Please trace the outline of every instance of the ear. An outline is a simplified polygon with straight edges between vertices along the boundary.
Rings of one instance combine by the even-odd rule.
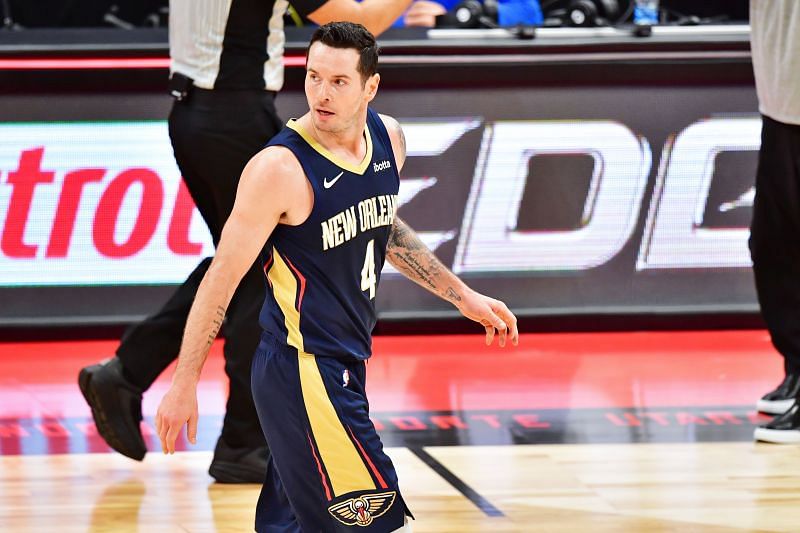
[[[366,82],[366,93],[367,101],[370,102],[375,98],[379,84],[380,80],[380,76],[378,73],[374,73]]]

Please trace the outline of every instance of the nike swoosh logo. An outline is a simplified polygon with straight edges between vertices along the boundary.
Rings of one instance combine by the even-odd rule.
[[[330,188],[342,177],[343,173],[344,172],[340,172],[338,175],[331,180],[330,181],[326,178],[324,179],[323,184],[325,189],[329,189]]]

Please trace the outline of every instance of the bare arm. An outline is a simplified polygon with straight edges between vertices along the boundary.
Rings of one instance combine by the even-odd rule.
[[[451,302],[457,307],[463,299],[462,295],[468,288],[463,282],[443,265],[404,221],[396,217],[393,224],[387,249],[387,257],[390,263],[406,277],[440,297]]]
[[[253,158],[243,171],[233,210],[224,227],[219,245],[212,262],[200,285],[188,317],[172,385],[160,404],[156,417],[156,426],[165,453],[174,453],[174,443],[184,423],[188,423],[189,441],[195,441],[197,418],[196,386],[210,348],[219,331],[230,301],[241,279],[254,262],[264,244],[291,203],[293,190],[291,180],[287,179],[292,169],[291,161],[278,149],[266,149]]]
[[[438,296],[452,303],[466,317],[483,325],[486,332],[486,344],[491,344],[496,330],[499,334],[499,345],[505,347],[507,335],[510,335],[513,344],[518,345],[517,319],[504,303],[476,292],[470,288],[438,260],[410,227],[397,216],[393,224],[387,249],[387,257],[390,263],[406,277]]]
[[[198,380],[208,353],[221,327],[230,301],[244,274],[254,262],[267,237],[277,222],[273,220],[267,227],[267,219],[257,222],[249,218],[244,207],[238,213],[234,211],[225,226],[220,243],[213,260],[200,285],[188,317],[173,382],[182,382],[195,384]],[[248,190],[247,186],[239,190]]]
[[[324,4],[309,14],[308,18],[315,23],[321,25],[336,21],[348,21],[364,25],[373,35],[377,36],[391,26],[404,12],[410,5],[412,0],[364,0],[360,2],[353,0],[329,0]]]
[[[433,28],[436,24],[436,17],[447,13],[447,9],[441,4],[435,1],[427,0],[416,0],[406,12],[404,16],[404,23],[406,27],[424,27]]]
[[[408,278],[440,297],[452,303],[465,316],[483,325],[486,330],[486,344],[491,344],[495,331],[499,332],[499,344],[504,347],[508,333],[514,345],[518,343],[517,319],[503,302],[490,298],[471,289],[441,263],[405,222],[396,216],[393,224],[387,249],[387,257],[390,263]],[[403,167],[406,156],[406,140],[400,124],[392,116],[380,115],[388,131],[399,172]]]

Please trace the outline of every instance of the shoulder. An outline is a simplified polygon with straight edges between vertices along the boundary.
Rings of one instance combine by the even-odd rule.
[[[294,153],[289,148],[278,145],[273,145],[265,148],[251,158],[246,167],[245,172],[258,175],[267,180],[282,180],[289,176],[298,172],[302,174],[303,170],[301,165]]]
[[[398,131],[402,133],[401,127],[398,121],[394,117],[384,114],[378,113],[378,116],[385,126],[391,135],[393,131]]]
[[[242,174],[242,182],[251,184],[257,188],[264,188],[273,191],[284,191],[291,192],[296,188],[304,185],[305,175],[302,166],[293,152],[284,146],[275,145],[266,147],[250,159]]]
[[[389,115],[379,114],[378,116],[385,126],[390,139],[398,167],[398,169],[401,169],[404,163],[406,155],[406,140],[402,128],[397,120]]]
[[[276,222],[305,218],[310,210],[309,206],[313,204],[313,192],[302,167],[292,151],[282,146],[268,146],[252,157],[244,169],[237,190],[236,203],[253,213],[253,219],[276,216]]]

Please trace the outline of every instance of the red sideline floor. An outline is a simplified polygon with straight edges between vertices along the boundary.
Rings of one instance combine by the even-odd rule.
[[[421,443],[449,444],[738,440],[751,439],[753,426],[767,419],[753,412],[755,401],[782,379],[782,361],[770,344],[767,332],[759,330],[524,334],[518,347],[485,347],[481,335],[376,337],[367,375],[372,417],[387,444]],[[109,451],[95,432],[89,411],[77,387],[78,369],[113,354],[116,341],[49,342],[0,343],[0,455]],[[212,449],[223,413],[227,387],[219,341],[210,354],[199,389],[201,417],[198,449]],[[151,419],[169,382],[170,368],[145,395],[143,428],[150,448],[155,448]]]

